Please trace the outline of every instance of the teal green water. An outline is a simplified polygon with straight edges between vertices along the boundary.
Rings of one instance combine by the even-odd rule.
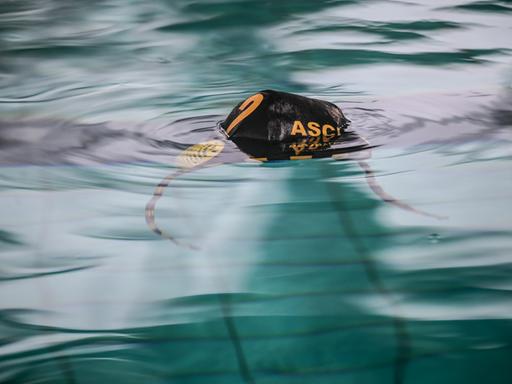
[[[0,382],[11,383],[300,383],[512,383],[512,220],[510,214],[512,198],[512,88],[512,2],[505,0],[320,1],[188,0],[164,1],[26,1],[0,2]],[[240,99],[267,87],[322,98],[339,104],[352,121],[352,128],[375,145],[369,163],[382,190],[416,209],[444,217],[439,219],[401,209],[373,193],[358,162],[328,159],[266,163],[237,161],[198,170],[176,178],[159,202],[156,213],[160,227],[196,249],[179,246],[155,235],[145,223],[145,207],[159,181],[174,171],[177,152],[212,135],[215,125]]]

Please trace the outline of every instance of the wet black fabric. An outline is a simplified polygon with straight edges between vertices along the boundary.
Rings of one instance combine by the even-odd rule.
[[[331,133],[330,138],[341,136],[349,121],[344,115],[340,108],[334,104],[326,101],[304,97],[299,95],[271,90],[257,92],[263,95],[263,100],[256,109],[235,126],[228,136],[232,139],[240,138],[260,140],[270,142],[288,142],[297,140],[299,135],[292,135],[292,129],[295,121],[300,121],[306,129],[309,122],[314,122],[322,126],[326,124],[336,128],[336,133]],[[232,122],[243,112],[240,107],[245,100],[238,104],[220,125],[225,132]]]
[[[263,90],[252,96],[236,105],[226,119],[220,123],[220,126],[231,140],[244,152],[255,158],[266,158],[270,160],[277,160],[308,156],[315,157],[327,157],[337,153],[357,151],[366,146],[366,142],[360,140],[359,136],[346,130],[350,122],[344,115],[340,108],[334,104],[323,100],[313,99],[298,95],[271,90]],[[264,96],[260,103],[254,101],[256,108],[251,108],[252,100],[258,100],[257,94]],[[238,117],[240,123],[235,123]],[[314,124],[312,129],[308,124]]]

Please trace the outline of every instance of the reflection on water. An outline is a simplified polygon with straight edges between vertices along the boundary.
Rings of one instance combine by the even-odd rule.
[[[510,1],[280,1],[169,1],[125,2],[26,1],[0,3],[0,202],[0,381],[11,383],[166,382],[189,383],[508,383],[512,378],[509,366],[512,339],[511,284],[510,160],[511,156],[510,38]],[[165,190],[156,210],[160,227],[196,249],[183,248],[152,233],[145,223],[145,207],[159,181],[176,170],[176,157],[192,144],[220,138],[215,125],[243,98],[266,87],[318,97],[341,104],[356,133],[368,139],[373,149],[368,162],[382,190],[419,210],[447,217],[441,220],[400,209],[375,195],[357,161],[326,159],[253,163],[230,141],[215,165],[179,175]]]

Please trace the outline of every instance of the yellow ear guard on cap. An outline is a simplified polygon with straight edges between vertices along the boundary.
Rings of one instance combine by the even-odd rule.
[[[177,165],[181,168],[185,168],[190,169],[207,162],[221,153],[225,145],[223,141],[217,140],[211,140],[209,141],[203,142],[193,145],[186,149],[178,156],[177,161]]]

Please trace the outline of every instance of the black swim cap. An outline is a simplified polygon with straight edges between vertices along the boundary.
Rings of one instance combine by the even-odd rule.
[[[340,108],[332,103],[288,93],[270,90],[264,90],[253,95],[237,105],[223,122],[219,124],[226,136],[237,145],[239,149],[255,158],[260,158],[270,160],[307,158],[332,156],[336,152],[351,150],[359,146],[354,146],[354,135],[344,131],[350,122],[344,115]]]
[[[310,137],[326,137],[330,139],[340,137],[349,123],[340,108],[334,104],[326,101],[308,98],[303,96],[271,90],[264,90],[253,95],[236,106],[224,121],[219,124],[229,139],[242,138],[273,142],[288,142]]]

